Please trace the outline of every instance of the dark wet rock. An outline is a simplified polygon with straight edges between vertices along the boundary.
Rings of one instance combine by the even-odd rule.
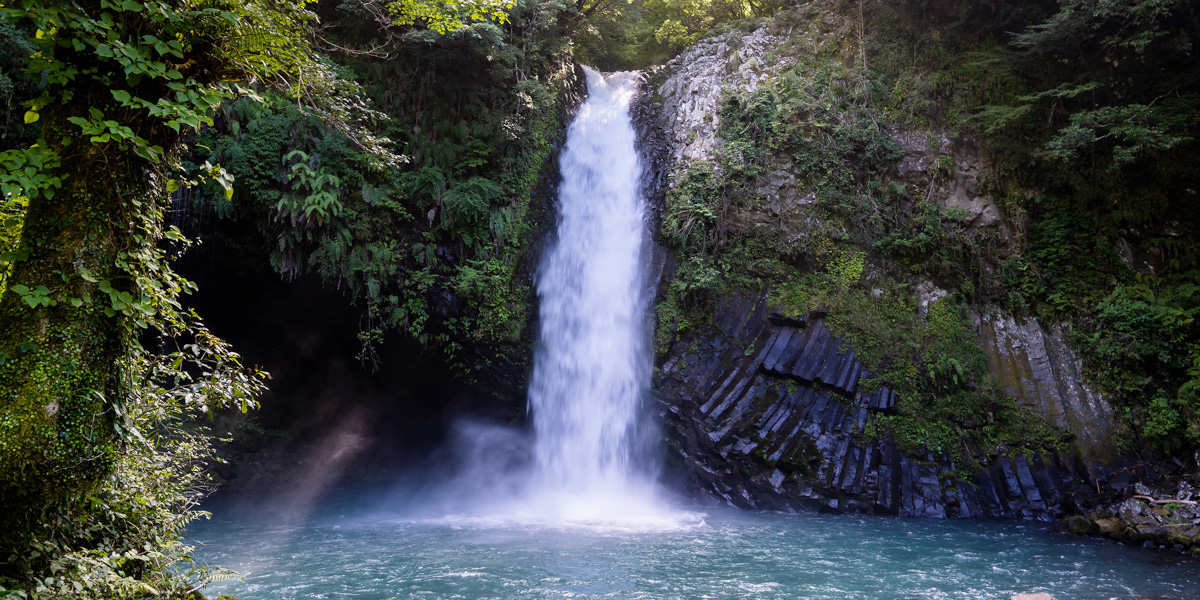
[[[874,418],[897,411],[897,393],[875,382],[851,345],[825,328],[825,311],[786,315],[760,296],[731,294],[719,299],[708,324],[681,337],[661,360],[653,391],[667,425],[668,446],[688,487],[735,506],[787,510],[799,509],[937,517],[1014,517],[1050,519],[1070,514],[1083,517],[1071,526],[1087,533],[1140,536],[1140,530],[1114,513],[1100,513],[1135,494],[1134,483],[1162,481],[1162,469],[1122,457],[1114,443],[1118,420],[1102,395],[1088,387],[1063,327],[991,309],[974,313],[977,339],[987,355],[991,373],[1009,396],[1074,434],[1071,449],[1012,454],[1006,447],[981,457],[979,468],[961,469],[947,456],[904,456],[891,441],[865,438]],[[720,148],[718,104],[727,92],[750,92],[769,79],[770,69],[760,68],[768,50],[781,42],[823,44],[821,35],[778,36],[764,27],[746,36],[736,32],[704,40],[662,67],[648,68],[646,91],[633,104],[649,200],[659,216],[668,185],[694,161],[710,162]],[[963,227],[993,230],[1008,248],[1009,230],[981,179],[988,169],[981,139],[891,127],[889,133],[905,152],[897,173],[902,181],[926,190],[943,206],[964,209]],[[765,161],[763,174],[752,182],[758,201],[731,206],[724,219],[735,231],[767,235],[781,243],[799,242],[812,230],[814,194],[789,156],[780,154]],[[929,279],[908,281],[920,310],[949,293]],[[653,272],[658,284],[672,276],[675,259],[659,247]],[[951,155],[956,173],[946,179],[938,175],[938,157]],[[1145,534],[1163,537],[1157,529],[1143,528]]]
[[[1089,493],[1096,485],[1072,457],[1042,452],[995,458],[976,473],[971,484],[957,479],[955,464],[946,457],[904,455],[890,440],[867,440],[862,435],[874,417],[896,409],[896,393],[885,386],[869,386],[862,392],[862,382],[871,378],[849,343],[830,332],[821,313],[791,316],[770,311],[765,297],[726,297],[714,311],[711,328],[683,336],[664,359],[654,390],[668,424],[670,449],[689,471],[685,478],[693,489],[735,506],[784,510],[803,507],[829,512],[873,513],[934,518],[1011,516],[1049,520],[1067,513],[1063,503]]]

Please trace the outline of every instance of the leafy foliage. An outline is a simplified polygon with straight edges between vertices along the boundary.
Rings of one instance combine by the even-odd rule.
[[[522,342],[530,304],[529,287],[517,273],[527,265],[528,240],[535,233],[530,201],[563,119],[568,87],[575,80],[559,18],[573,7],[564,3],[524,2],[512,7],[506,31],[487,21],[467,23],[443,35],[429,30],[410,31],[398,38],[387,59],[365,56],[348,59],[342,72],[362,83],[369,97],[391,117],[376,131],[404,144],[411,161],[399,169],[371,170],[370,157],[338,131],[279,97],[262,106],[242,100],[223,109],[220,126],[206,131],[196,161],[220,162],[242,183],[228,204],[212,189],[209,195],[223,216],[253,218],[274,241],[270,260],[286,279],[315,272],[330,285],[346,290],[362,308],[363,360],[371,363],[386,332],[398,330],[442,354],[468,373],[511,358],[507,349]],[[365,37],[352,13],[330,12],[331,36]],[[387,38],[389,25],[369,35]]]
[[[28,200],[21,196],[12,195],[0,198],[0,249],[4,249],[2,254],[7,254],[17,247],[24,214],[28,204]],[[11,259],[6,259],[0,254],[0,293],[3,293],[7,286],[7,279],[11,270]]]
[[[362,126],[379,115],[365,108],[361,93],[314,54],[305,31],[313,16],[303,2],[92,1],[68,3],[21,0],[0,7],[10,42],[14,31],[35,31],[26,68],[41,75],[40,95],[28,102],[22,121],[41,130],[36,144],[0,152],[0,189],[4,194],[0,358],[0,496],[6,508],[0,518],[0,582],[6,597],[185,597],[210,575],[204,569],[182,571],[188,551],[178,540],[184,525],[195,516],[192,497],[204,480],[202,463],[210,457],[207,434],[186,424],[217,407],[250,408],[266,374],[242,367],[238,355],[204,329],[195,314],[182,310],[179,297],[195,287],[170,269],[170,259],[189,244],[176,228],[163,226],[167,194],[205,178],[229,190],[229,175],[211,163],[186,171],[178,159],[185,134],[214,123],[213,110],[234,96],[251,93],[243,82],[254,79],[272,84],[305,110],[314,110],[371,159],[371,167],[398,163],[386,140]],[[325,188],[339,183],[296,169],[292,182],[298,196],[332,214]],[[304,217],[323,216],[305,206]]]
[[[0,103],[3,109],[3,120],[0,129],[0,147],[5,149],[26,146],[34,141],[38,125],[25,123],[25,109],[23,104],[37,95],[37,80],[24,69],[30,56],[36,51],[31,41],[34,34],[15,28],[12,24],[0,21]]]
[[[737,27],[750,26],[765,17],[769,17],[789,4],[783,0],[598,0],[593,2],[579,2],[576,14],[577,27],[571,32],[579,62],[605,70],[640,69],[652,64],[661,64],[702,38]]]
[[[1200,445],[1200,405],[1197,401],[1198,374],[1196,364],[1200,349],[1197,319],[1200,314],[1200,286],[1194,276],[1166,286],[1160,279],[1144,278],[1138,284],[1117,286],[1110,295],[1099,302],[1090,331],[1081,335],[1080,347],[1105,387],[1127,410],[1126,416],[1133,422],[1142,424],[1141,433],[1153,446],[1168,454]]]
[[[387,8],[393,17],[393,23],[400,26],[421,25],[442,35],[460,29],[470,22],[493,21],[503,24],[508,21],[508,10],[513,8],[514,2],[507,0],[442,0],[436,1],[414,0],[399,0],[388,4]]]
[[[665,52],[667,56],[677,53],[698,40],[719,25],[748,17],[768,17],[787,4],[776,0],[647,0],[642,5],[643,15],[639,27],[645,40],[643,44],[647,51]]]
[[[936,100],[913,112],[931,119],[943,113],[953,125],[986,133],[996,165],[996,194],[1008,197],[1004,207],[1011,221],[1028,229],[1027,246],[1004,258],[996,257],[1001,278],[990,283],[992,294],[1014,308],[1077,324],[1077,345],[1096,384],[1109,393],[1131,426],[1127,448],[1147,444],[1170,454],[1196,448],[1189,368],[1198,333],[1188,320],[1194,308],[1191,291],[1198,267],[1195,214],[1200,214],[1195,170],[1185,166],[1197,162],[1197,109],[1200,105],[1200,64],[1191,48],[1197,14],[1194,3],[1172,0],[1061,0],[1054,3],[1002,6],[960,2],[941,3],[934,9],[913,4],[877,8],[881,44],[910,46],[913,65],[899,63],[905,52],[890,52],[886,77],[900,83],[915,72],[923,81],[937,81],[922,92]],[[914,26],[918,16],[945,33],[934,40]]]
[[[186,598],[209,581],[237,576],[229,571],[192,563],[191,548],[181,541],[187,523],[209,515],[194,508],[203,494],[209,491],[207,469],[213,458],[210,433],[196,425],[199,417],[216,408],[236,404],[249,408],[252,398],[264,388],[262,373],[242,371],[238,356],[223,342],[195,325],[190,335],[194,340],[174,352],[154,353],[139,348],[127,358],[130,396],[116,407],[124,441],[122,452],[110,475],[101,481],[99,486],[82,497],[21,513],[0,548],[6,568],[0,570],[0,594],[7,598]]]

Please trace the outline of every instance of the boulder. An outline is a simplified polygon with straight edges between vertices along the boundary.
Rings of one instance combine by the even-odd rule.
[[[1080,534],[1092,534],[1099,533],[1100,529],[1095,521],[1081,515],[1075,515],[1068,518],[1065,523],[1066,528],[1073,533]]]
[[[1118,531],[1122,528],[1122,523],[1120,519],[1114,517],[1112,518],[1104,518],[1095,520],[1095,524],[1099,529],[1100,533],[1107,535],[1112,534]]]

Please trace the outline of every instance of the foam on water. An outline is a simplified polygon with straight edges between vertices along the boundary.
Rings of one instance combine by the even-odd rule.
[[[677,509],[657,484],[656,426],[646,413],[643,401],[649,387],[653,358],[650,347],[648,278],[644,268],[647,250],[647,207],[640,189],[641,173],[629,107],[638,87],[640,74],[632,72],[604,74],[586,67],[588,96],[571,123],[559,161],[562,178],[558,188],[556,226],[538,268],[536,285],[539,301],[540,330],[528,395],[533,433],[463,417],[452,427],[448,447],[452,456],[436,482],[403,482],[389,505],[397,522],[463,527],[585,529],[596,532],[678,531],[698,526],[703,516]]]

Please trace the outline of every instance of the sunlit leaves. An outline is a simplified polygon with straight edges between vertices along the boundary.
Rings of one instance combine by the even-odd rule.
[[[1157,151],[1170,149],[1191,138],[1169,128],[1160,109],[1145,105],[1132,104],[1123,106],[1109,106],[1073,113],[1070,117],[1070,123],[1061,129],[1047,143],[1045,147],[1049,155],[1062,160],[1072,160],[1081,149],[1089,147],[1106,138],[1111,138],[1113,145],[1113,169],[1130,163],[1140,156]]]
[[[394,24],[402,26],[423,26],[431,30],[442,34],[458,30],[469,22],[493,21],[504,24],[508,19],[507,11],[516,4],[511,0],[398,0],[388,4],[388,8],[393,17]]]
[[[0,194],[9,200],[19,196],[27,199],[40,197],[53,198],[56,192],[62,185],[62,181],[54,172],[60,161],[57,153],[47,149],[44,142],[27,149],[0,151]]]
[[[293,228],[304,229],[325,225],[341,214],[343,207],[340,197],[341,179],[325,168],[314,169],[308,164],[309,156],[300,150],[294,150],[285,156],[285,161],[297,160],[291,166],[287,175],[292,187],[292,192],[281,197],[275,206],[275,218],[289,221]]]

